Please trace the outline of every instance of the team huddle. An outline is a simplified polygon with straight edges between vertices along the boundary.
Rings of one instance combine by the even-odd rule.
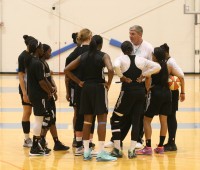
[[[129,35],[130,41],[124,41],[121,45],[122,54],[112,63],[109,55],[101,50],[103,45],[103,38],[99,35],[93,35],[89,29],[83,29],[77,33],[73,33],[72,37],[77,46],[73,52],[66,59],[64,72],[65,74],[66,98],[74,109],[74,116],[73,120],[74,134],[73,144],[75,156],[83,155],[84,161],[91,160],[94,155],[97,161],[115,161],[123,156],[122,150],[123,146],[123,141],[127,135],[132,125],[130,146],[128,150],[128,158],[132,159],[140,155],[152,155],[151,138],[152,134],[151,121],[155,115],[159,115],[160,125],[160,138],[158,146],[154,149],[154,153],[161,154],[167,151],[176,151],[175,137],[177,128],[176,113],[178,109],[178,100],[185,101],[184,75],[182,70],[176,63],[169,53],[169,48],[166,43],[158,47],[153,48],[151,44],[142,39],[143,30],[141,26],[135,25],[129,28]],[[55,142],[54,151],[70,149],[59,141],[56,126],[56,111],[57,89],[49,67],[45,60],[51,57],[51,48],[47,44],[43,44],[33,37],[25,35],[24,37],[27,48],[19,57],[19,67],[18,71],[20,84],[19,88],[21,96],[24,113],[22,119],[22,125],[25,136],[24,147],[31,147],[29,156],[48,155],[51,150],[47,146],[45,138],[47,132],[49,129]],[[112,137],[109,142],[105,144],[108,107],[108,93],[115,73],[120,78],[121,84],[121,90],[110,119]],[[170,75],[177,76],[180,80],[181,84],[179,96],[179,90],[169,90],[168,79]],[[98,136],[98,150],[96,153],[93,149],[95,145],[92,141],[96,118],[98,124],[97,128]],[[29,136],[30,126],[30,118],[32,106],[34,111],[35,119],[33,130],[33,142]],[[104,148],[107,147],[114,147],[109,154]],[[164,144],[167,132],[168,130],[169,136],[168,142]],[[104,76],[104,68],[107,68],[107,77]],[[143,133],[145,136],[145,147],[143,144]]]

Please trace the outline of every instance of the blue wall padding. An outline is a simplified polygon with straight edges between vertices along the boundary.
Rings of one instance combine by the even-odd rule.
[[[77,46],[75,43],[72,43],[60,49],[53,52],[52,51],[51,58],[56,56],[68,50]]]
[[[110,39],[110,43],[109,44],[117,47],[121,47],[121,44],[123,44],[119,41],[114,39]]]

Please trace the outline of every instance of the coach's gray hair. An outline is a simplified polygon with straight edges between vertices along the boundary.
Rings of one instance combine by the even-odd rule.
[[[134,30],[139,33],[143,34],[143,28],[142,27],[138,25],[135,25],[129,28],[131,29],[128,30]]]

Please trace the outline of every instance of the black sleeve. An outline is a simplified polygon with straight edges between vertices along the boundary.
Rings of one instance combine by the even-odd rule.
[[[71,54],[68,54],[70,55],[66,58],[65,67],[79,56],[80,48],[81,47],[77,47]]]
[[[25,73],[25,62],[24,64],[25,60],[24,62],[24,56],[22,55],[21,54],[18,58],[18,72],[21,72]]]
[[[39,61],[35,63],[35,75],[38,82],[44,79],[45,77],[44,65]]]
[[[75,51],[74,51],[66,58],[65,67],[70,63],[72,62],[74,57]]]

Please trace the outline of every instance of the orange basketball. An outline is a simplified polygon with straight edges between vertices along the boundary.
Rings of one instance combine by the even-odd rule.
[[[181,83],[179,78],[175,76],[170,75],[168,81],[169,86],[170,90],[176,90],[180,87]]]

